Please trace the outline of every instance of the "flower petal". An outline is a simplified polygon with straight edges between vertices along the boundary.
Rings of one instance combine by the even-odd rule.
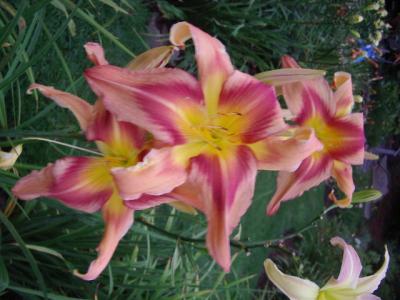
[[[112,194],[112,178],[108,171],[107,163],[103,158],[81,157],[67,157],[57,161],[53,164],[50,164],[45,168],[40,171],[34,171],[17,182],[13,189],[13,193],[19,198],[25,200],[30,200],[41,196],[52,197],[58,199],[66,205],[75,209],[87,212],[93,212],[99,210]]]
[[[355,189],[355,187],[352,176],[352,166],[338,161],[334,161],[332,171],[332,175],[335,179],[340,189],[344,192],[349,203],[350,204],[352,199],[352,195]]]
[[[337,279],[330,279],[326,285],[320,289],[324,291],[332,290],[332,292],[337,289],[354,289],[357,285],[358,280],[361,273],[362,267],[360,259],[357,253],[353,247],[345,242],[342,238],[338,237],[334,237],[330,241],[333,246],[338,246],[343,249],[343,255],[342,264],[341,268],[340,273]]]
[[[222,122],[221,126],[225,126],[235,133],[239,133],[244,143],[252,143],[264,138],[269,135],[285,129],[287,127],[282,118],[282,113],[273,88],[255,79],[251,76],[238,71],[235,71],[226,81],[223,87],[220,97],[218,111]],[[223,124],[224,121],[229,124]],[[224,116],[227,120],[223,120]]]
[[[286,131],[268,137],[256,143],[249,145],[258,160],[258,169],[267,170],[290,171],[295,171],[300,165],[302,161],[313,153],[322,149],[323,146],[315,136],[313,129],[309,128],[303,128],[292,128]]]
[[[385,278],[386,274],[389,264],[389,260],[390,260],[388,251],[386,245],[385,248],[385,253],[384,262],[380,269],[374,274],[366,277],[360,278],[357,285],[356,290],[358,294],[371,293],[375,291],[378,287],[381,281]]]
[[[332,160],[325,154],[318,152],[304,160],[295,172],[279,172],[277,180],[277,188],[275,193],[268,205],[267,210],[267,214],[272,215],[276,213],[279,208],[280,203],[301,195],[305,191],[320,184],[323,181],[330,177],[332,168]]]
[[[93,108],[93,117],[87,129],[86,135],[88,140],[101,141],[104,143],[98,143],[100,150],[106,155],[117,157],[123,157],[128,159],[127,164],[131,164],[136,163],[138,152],[143,146],[145,142],[145,131],[130,123],[117,121],[113,115],[105,109],[102,101],[97,101]]]
[[[142,194],[155,195],[160,195],[171,192],[176,187],[184,183],[187,177],[186,169],[186,165],[176,160],[173,154],[173,148],[164,148],[160,149],[153,149],[144,157],[143,161],[131,167],[125,168],[114,168],[112,172],[121,197],[125,200],[135,200],[142,196]]]
[[[334,101],[336,105],[336,116],[344,116],[350,114],[352,110],[354,103],[352,88],[352,84],[351,75],[345,72],[336,72],[334,75],[334,82],[336,89],[334,93]]]
[[[43,85],[34,83],[29,88],[27,92],[30,93],[34,90],[38,90],[45,96],[55,101],[58,105],[62,107],[67,108],[73,113],[77,120],[82,130],[86,131],[88,125],[91,120],[92,116],[92,106],[88,103],[82,99],[69,93],[64,92],[53,88],[53,87]]]
[[[381,300],[381,298],[377,296],[370,294],[366,294],[368,295],[362,295],[357,298],[357,300]]]
[[[111,113],[115,114],[118,120],[133,123],[151,132],[155,137],[161,141],[172,144],[177,144],[185,141],[185,137],[182,131],[183,126],[189,126],[185,116],[188,110],[199,109],[202,98],[201,90],[197,81],[190,74],[178,69],[166,69],[162,68],[145,71],[138,71],[134,72],[129,70],[108,65],[109,66],[99,66],[89,69],[85,72],[85,76],[95,93],[103,100],[106,107]]]
[[[197,63],[199,72],[199,76],[203,92],[208,113],[212,115],[217,113],[218,101],[222,86],[225,81],[233,71],[233,67],[230,60],[229,56],[226,52],[224,45],[218,40],[212,37],[198,28],[186,22],[180,22],[173,25],[170,32],[170,40],[173,45],[183,48],[185,41],[192,38],[195,46]]]
[[[10,152],[5,152],[0,150],[0,169],[7,170],[13,167],[16,161],[21,154],[22,152],[22,145],[17,145],[17,146],[10,148],[12,149],[8,151]]]
[[[273,262],[271,259],[267,259],[264,264],[265,270],[269,279],[287,296],[292,300],[316,300],[318,296],[319,291],[319,287],[312,281],[293,276],[287,275],[281,272]]]
[[[106,65],[109,63],[108,62],[105,57],[104,50],[100,44],[92,42],[87,42],[84,46],[87,56],[87,57],[93,64],[98,65]]]
[[[172,55],[174,50],[174,46],[163,46],[159,47],[156,47],[142,53],[133,59],[127,66],[128,69],[137,71],[140,70],[146,70],[163,67],[167,65]]]
[[[88,271],[84,274],[79,273],[78,271],[74,271],[74,274],[84,280],[95,280],[107,266],[113,255],[119,242],[128,231],[133,223],[133,210],[124,206],[122,199],[119,198],[118,194],[114,193],[104,206],[102,210],[103,214],[103,218],[106,224],[104,235],[97,249],[98,253],[98,257],[90,265]]]
[[[227,273],[230,268],[230,242],[229,237],[232,231],[238,224],[242,215],[245,213],[249,206],[254,192],[256,173],[256,162],[254,156],[248,148],[243,146],[239,146],[225,151],[224,153],[216,154],[203,154],[192,159],[191,168],[191,172],[189,176],[189,182],[201,188],[201,197],[204,203],[204,211],[207,217],[208,222],[207,245],[210,254]]]
[[[318,77],[312,80],[303,80],[282,85],[282,93],[289,110],[300,119],[299,122],[304,120],[318,112],[324,116],[334,115],[335,109],[335,104],[332,100],[333,95],[330,86],[323,77]],[[294,59],[289,56],[284,56],[282,59],[282,66],[285,68],[301,68]]]
[[[325,143],[328,149],[329,153],[334,159],[339,160],[348,164],[358,165],[363,164],[365,152],[364,146],[365,142],[364,131],[364,119],[362,113],[352,113],[354,114],[347,115],[343,117],[332,120],[329,125],[332,129],[331,136],[327,138]]]

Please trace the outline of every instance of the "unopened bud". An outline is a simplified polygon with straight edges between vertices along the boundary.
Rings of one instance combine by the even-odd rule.
[[[359,39],[361,36],[359,32],[355,30],[350,30],[351,34],[355,37]]]
[[[371,3],[373,4],[368,4],[370,5],[366,6],[365,10],[369,11],[374,10],[379,10],[380,8],[380,4],[378,3]]]
[[[378,12],[378,13],[381,17],[385,17],[389,14],[388,13],[386,9],[380,9]]]
[[[360,15],[354,15],[353,17],[352,15],[351,22],[352,24],[356,24],[362,22],[364,19],[364,17]]]
[[[354,95],[353,100],[354,98],[354,102],[358,103],[362,103],[363,101],[363,97],[360,95]]]

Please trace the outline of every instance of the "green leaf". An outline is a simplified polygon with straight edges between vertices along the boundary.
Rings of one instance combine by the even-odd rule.
[[[8,272],[5,265],[3,260],[1,256],[0,257],[0,292],[4,291],[9,285],[9,277]]]

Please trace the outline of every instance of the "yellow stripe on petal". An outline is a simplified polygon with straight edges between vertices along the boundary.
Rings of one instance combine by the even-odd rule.
[[[183,202],[179,201],[174,201],[169,203],[167,203],[171,206],[178,210],[178,211],[192,215],[197,215],[197,210],[193,207]]]

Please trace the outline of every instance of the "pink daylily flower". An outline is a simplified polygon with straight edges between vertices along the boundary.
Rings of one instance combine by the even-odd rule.
[[[352,176],[352,165],[359,165],[363,163],[364,157],[364,144],[363,113],[351,113],[354,102],[352,91],[351,75],[344,72],[339,72],[334,75],[335,91],[332,90],[326,80],[322,77],[311,80],[306,80],[287,83],[280,86],[286,103],[292,115],[291,119],[297,126],[314,129],[317,137],[324,148],[316,151],[302,162],[299,168],[293,172],[281,171],[278,176],[277,183],[277,189],[268,206],[267,211],[269,215],[275,214],[279,208],[281,202],[294,198],[332,176],[346,196],[343,200],[339,201],[332,195],[337,204],[344,207],[350,204],[355,187]],[[286,56],[282,59],[284,68],[300,68],[293,58]]]
[[[230,268],[230,251],[229,236],[249,207],[253,195],[257,169],[280,170],[295,170],[303,159],[322,147],[311,128],[289,129],[283,120],[278,102],[273,88],[248,75],[234,69],[222,43],[196,27],[185,22],[180,22],[172,26],[170,39],[173,45],[183,48],[186,40],[192,38],[195,46],[199,77],[199,81],[184,70],[163,68],[146,71],[132,71],[109,65],[97,66],[86,71],[85,76],[94,91],[104,102],[106,107],[121,121],[134,123],[152,133],[155,138],[170,154],[171,161],[181,165],[182,169],[188,172],[188,178],[185,184],[174,189],[170,196],[193,206],[206,214],[208,221],[207,246],[211,255],[227,272]],[[121,168],[112,172],[121,195],[129,207],[137,200],[132,200],[136,193],[131,187],[130,181],[138,176],[135,168]]]
[[[161,149],[150,150],[145,131],[130,123],[119,121],[108,111],[104,107],[103,100],[99,100],[93,105],[74,95],[46,86],[38,84],[32,84],[28,91],[36,89],[59,105],[72,111],[89,141],[95,141],[102,155],[98,157],[66,157],[56,161],[39,171],[34,171],[17,182],[13,189],[13,193],[20,199],[29,200],[43,196],[57,199],[67,206],[85,212],[91,213],[101,210],[106,225],[104,235],[98,247],[98,257],[91,264],[87,272],[83,274],[76,271],[74,274],[85,280],[92,280],[98,277],[110,260],[119,242],[133,224],[133,210],[149,208],[172,200],[161,195],[171,191],[174,187],[183,183],[186,179],[186,173],[175,165],[172,160],[168,158],[169,153]],[[119,194],[110,170],[119,167],[127,167],[135,169],[137,177],[130,180],[131,191],[135,191],[132,196],[135,201],[128,208],[124,203]],[[100,45],[93,43],[87,43],[85,47],[89,60],[98,65],[108,64],[104,56],[103,50]]]
[[[271,259],[267,259],[264,264],[265,269],[269,279],[287,296],[292,300],[379,300],[380,298],[372,294],[376,290],[386,274],[389,263],[389,255],[386,247],[385,250],[385,257],[384,262],[380,269],[375,274],[365,277],[360,277],[362,267],[360,259],[355,250],[351,245],[346,244],[342,238],[338,237],[331,238],[332,246],[338,246],[343,249],[343,258],[340,273],[337,279],[332,277],[321,289],[312,281],[293,276],[287,275],[281,272]]]

